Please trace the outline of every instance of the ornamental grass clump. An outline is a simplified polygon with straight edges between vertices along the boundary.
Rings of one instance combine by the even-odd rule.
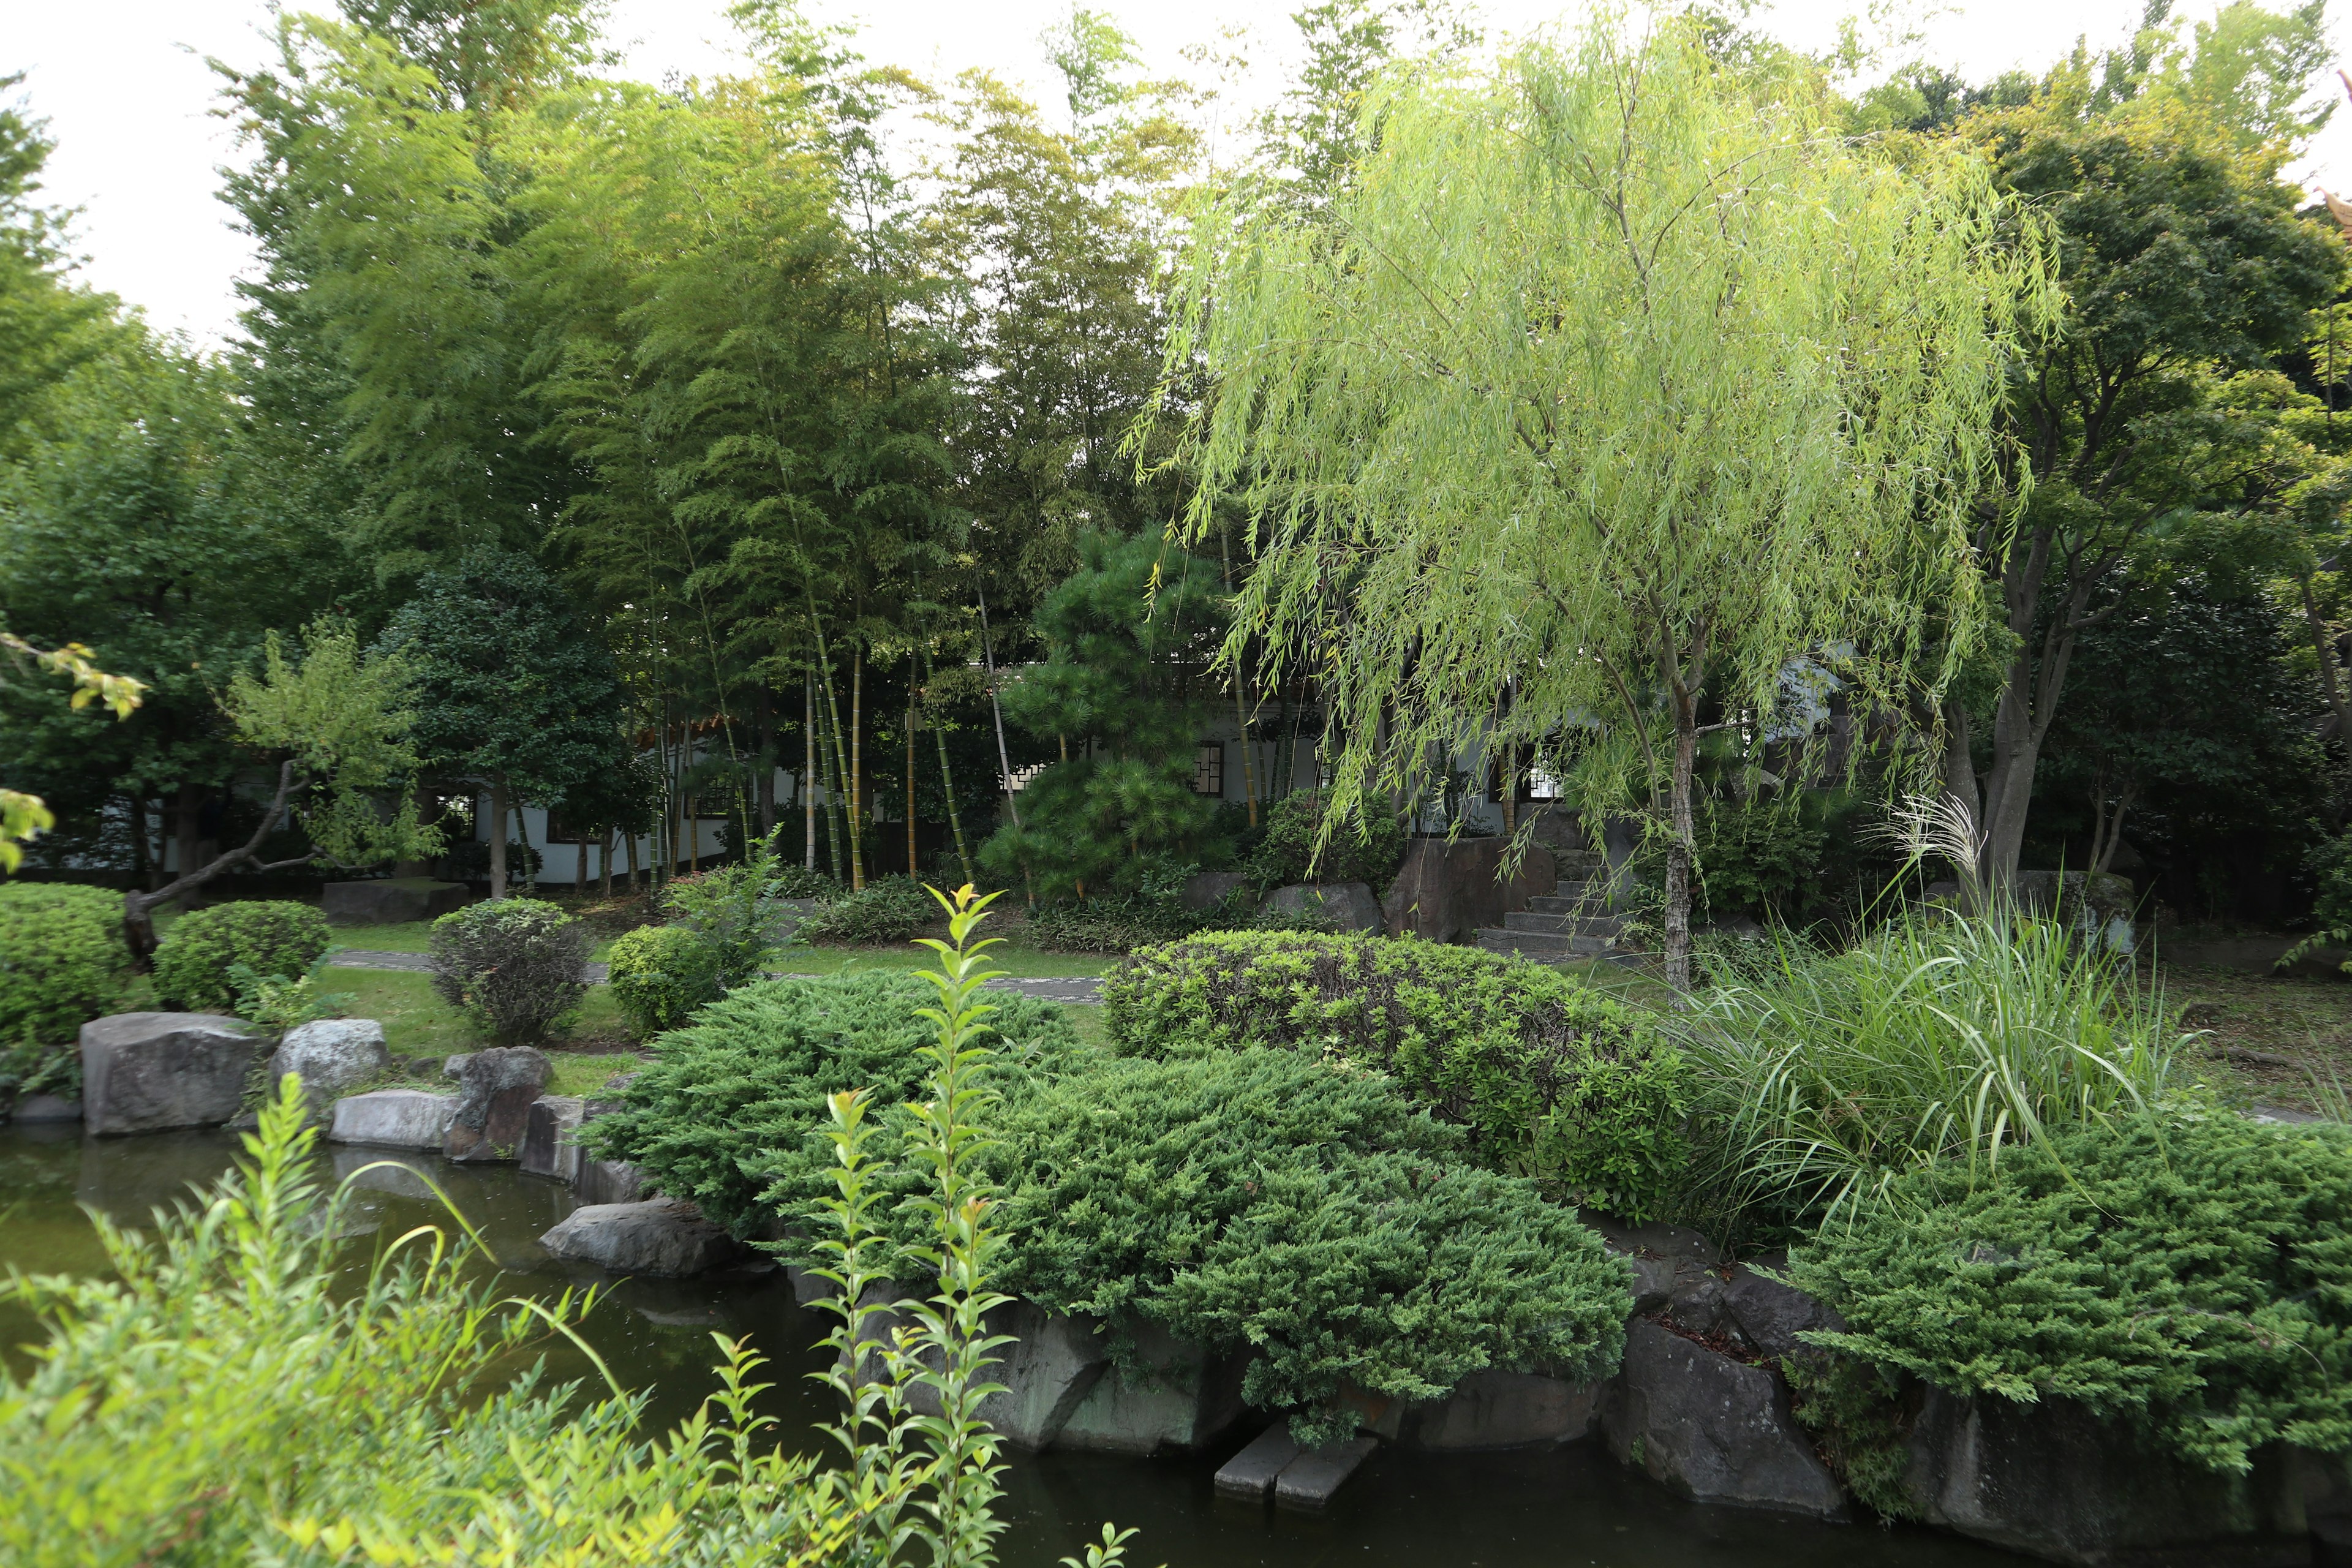
[[[1390,1075],[1414,1099],[1468,1131],[1467,1152],[1488,1166],[1534,1177],[1552,1192],[1642,1222],[1668,1208],[1683,1183],[1690,1070],[1646,1013],[1621,1005],[1553,970],[1468,948],[1335,933],[1215,931],[1139,952],[1104,982],[1105,1026],[1119,1053],[1166,1059],[1256,1047],[1288,1048]]]
[[[1838,952],[1825,952],[1786,932],[1777,933],[1677,1026],[1685,1049],[1697,1066],[1722,1201],[1789,1221],[1844,1216],[1885,1203],[1902,1175],[1947,1162],[1968,1182],[1990,1179],[2019,1148],[2055,1131],[2137,1113],[2162,1100],[2179,1038],[2158,995],[2136,984],[2130,971],[2059,925],[1999,903],[1981,915],[1907,909]]]
[[[588,937],[578,921],[557,906],[544,901],[511,898],[474,904],[436,920],[427,936],[434,990],[501,1045],[533,1044],[544,1038],[559,1019],[576,1006],[587,989]]]
[[[2330,1455],[2352,1450],[2352,1129],[2262,1125],[2215,1109],[2045,1127],[2037,1140],[2004,1152],[1996,1180],[1958,1160],[1919,1164],[1894,1176],[1882,1201],[1796,1250],[1789,1277],[1843,1313],[1845,1330],[1806,1336],[1838,1355],[1845,1381],[1863,1373],[1887,1405],[1913,1378],[1952,1394],[2029,1403],[2063,1399],[2138,1431],[2180,1458],[2216,1471],[2245,1473],[2264,1447],[2284,1443]],[[1807,1407],[1845,1416],[1849,1469],[1880,1476],[1874,1506],[1906,1512],[1889,1463],[1869,1463],[1892,1432],[1849,1387]]]

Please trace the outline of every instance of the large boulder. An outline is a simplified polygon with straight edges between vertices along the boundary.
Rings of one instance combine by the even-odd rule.
[[[1108,1348],[1095,1319],[1051,1313],[1029,1301],[1014,1300],[992,1310],[984,1321],[987,1334],[1011,1336],[1011,1342],[993,1350],[995,1363],[985,1369],[982,1380],[1003,1386],[982,1403],[978,1415],[1011,1447],[1033,1452],[1054,1445],[1067,1423],[1108,1370]],[[913,1291],[893,1282],[880,1280],[868,1288],[863,1302],[870,1310],[859,1331],[859,1345],[887,1344],[913,1322]],[[838,1356],[839,1368],[859,1384],[878,1379],[886,1373],[879,1354],[866,1354],[853,1370]],[[834,1291],[833,1284],[801,1270],[794,1279],[795,1297],[803,1303]],[[919,1384],[907,1389],[909,1407],[921,1415],[937,1415],[940,1409],[936,1392]],[[935,1352],[921,1358],[934,1371],[940,1363]]]
[[[576,1210],[541,1236],[541,1244],[556,1258],[592,1263],[615,1273],[674,1277],[693,1275],[735,1261],[742,1250],[723,1228],[703,1218],[696,1205],[679,1199],[654,1199],[641,1202],[587,1205]]]
[[[444,1154],[455,1162],[508,1161],[517,1159],[527,1130],[530,1108],[544,1089],[551,1070],[547,1056],[531,1047],[498,1047],[451,1058],[445,1070],[459,1086],[457,1103],[444,1145]]]
[[[582,1152],[575,1138],[584,1115],[585,1100],[574,1097],[542,1095],[529,1107],[520,1161],[523,1173],[553,1177],[569,1184],[577,1182]]]
[[[344,1098],[334,1102],[327,1138],[330,1142],[438,1152],[445,1144],[457,1100],[456,1096],[413,1089],[384,1089]]]
[[[1334,931],[1376,934],[1382,929],[1382,911],[1369,885],[1360,882],[1287,885],[1275,889],[1260,902],[1259,915],[1307,916]]]
[[[79,1037],[86,1131],[100,1137],[224,1124],[238,1115],[247,1079],[260,1045],[237,1019],[215,1015],[148,1012],[120,1015],[93,1020],[82,1026]]]
[[[1137,1360],[1149,1370],[1132,1374],[1115,1365],[1106,1370],[1066,1421],[1054,1445],[1057,1448],[1149,1455],[1164,1451],[1194,1451],[1213,1444],[1240,1419],[1244,1407],[1240,1391],[1245,1358],[1213,1354],[1202,1347],[1178,1342],[1160,1326],[1145,1322],[1136,1329]]]
[[[1216,909],[1235,892],[1248,886],[1250,879],[1246,874],[1236,872],[1200,872],[1188,878],[1181,896],[1182,907],[1195,912],[1204,912]]]
[[[381,1022],[366,1019],[322,1020],[299,1026],[284,1035],[266,1070],[274,1095],[280,1081],[288,1073],[299,1075],[313,1122],[323,1124],[330,1119],[334,1100],[388,1068],[392,1062]]]
[[[395,878],[330,883],[322,890],[321,910],[331,925],[356,926],[414,922],[435,919],[461,908],[470,901],[470,892],[463,883],[437,881],[427,878]]]
[[[582,1203],[588,1205],[634,1204],[648,1194],[649,1189],[638,1167],[625,1162],[581,1159],[573,1180],[574,1191]]]
[[[1695,1500],[1767,1509],[1827,1519],[1846,1517],[1845,1496],[1793,1420],[1785,1384],[1770,1369],[1744,1363],[1651,1321],[1640,1320],[1630,1325],[1622,1370],[1605,1404],[1601,1424],[1614,1457]]]
[[[1908,1438],[1901,1489],[1920,1519],[1967,1536],[2049,1561],[2086,1565],[2162,1563],[2228,1565],[2232,1568],[2312,1562],[2303,1499],[2288,1482],[2301,1482],[2279,1455],[2263,1453],[2249,1476],[2223,1475],[2185,1463],[2067,1399],[2052,1397],[2026,1405],[1994,1397],[1965,1398],[1925,1388]]]
[[[1785,1254],[1775,1254],[1733,1268],[1718,1293],[1724,1312],[1735,1332],[1763,1356],[1777,1361],[1812,1352],[1800,1336],[1809,1331],[1843,1331],[1846,1326],[1840,1314],[1815,1298],[1773,1277],[1786,1265]]]
[[[1504,927],[1507,913],[1527,910],[1531,897],[1551,893],[1559,882],[1552,852],[1540,846],[1530,847],[1514,874],[1503,876],[1503,861],[1510,841],[1503,838],[1408,838],[1402,864],[1381,905],[1382,924],[1390,936],[1412,934],[1440,942],[1468,942],[1481,927]]]
[[[1402,1439],[1408,1446],[1434,1450],[1496,1449],[1565,1443],[1587,1436],[1597,1414],[1603,1388],[1598,1384],[1580,1384],[1535,1373],[1486,1370],[1465,1376],[1449,1397],[1415,1405],[1403,1426]]]

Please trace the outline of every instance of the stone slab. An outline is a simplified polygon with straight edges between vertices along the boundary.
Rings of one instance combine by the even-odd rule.
[[[1012,1301],[993,1310],[986,1320],[989,1333],[1013,1335],[1013,1342],[992,1352],[998,1360],[983,1373],[986,1380],[1004,1386],[982,1403],[978,1415],[1011,1446],[1032,1452],[1052,1446],[1070,1418],[1103,1376],[1108,1365],[1108,1347],[1093,1319],[1050,1313],[1025,1300]]]
[[[1600,1384],[1579,1384],[1543,1375],[1491,1369],[1467,1375],[1448,1398],[1419,1404],[1404,1426],[1403,1441],[1410,1447],[1438,1451],[1496,1449],[1556,1445],[1586,1436],[1596,1419],[1604,1388]]]
[[[82,1026],[79,1037],[86,1131],[98,1137],[225,1124],[239,1114],[246,1079],[260,1044],[237,1019],[215,1015],[147,1012],[119,1015],[93,1020]]]
[[[1526,910],[1531,897],[1551,893],[1559,880],[1552,852],[1539,845],[1530,847],[1512,877],[1501,875],[1508,839],[1415,837],[1407,840],[1404,860],[1381,905],[1383,927],[1391,937],[1411,934],[1440,942],[1470,942],[1481,927],[1503,928],[1507,913]]]
[[[1785,1384],[1771,1369],[1742,1363],[1644,1319],[1630,1324],[1622,1368],[1604,1406],[1603,1426],[1612,1455],[1691,1499],[1832,1519],[1847,1517],[1846,1498],[1793,1419]]]
[[[1243,1357],[1213,1355],[1200,1346],[1181,1343],[1156,1324],[1144,1323],[1136,1331],[1138,1355],[1150,1372],[1130,1373],[1116,1365],[1106,1371],[1071,1415],[1055,1439],[1055,1447],[1139,1455],[1199,1450],[1213,1443],[1241,1419]]]
[[[1300,1447],[1291,1436],[1287,1421],[1278,1421],[1219,1468],[1214,1477],[1215,1490],[1224,1495],[1262,1500],[1271,1492],[1280,1473],[1300,1456]]]
[[[555,1178],[568,1184],[576,1183],[583,1153],[575,1139],[584,1116],[585,1100],[575,1097],[543,1095],[530,1105],[527,1116],[520,1163],[524,1173]]]
[[[1363,882],[1293,884],[1274,889],[1259,903],[1259,915],[1307,915],[1337,931],[1377,934],[1382,928],[1382,911],[1369,885]]]
[[[500,1162],[517,1159],[523,1142],[531,1105],[541,1096],[552,1069],[545,1054],[529,1046],[490,1048],[450,1058],[444,1072],[459,1084],[458,1102],[444,1143],[444,1156],[457,1162]]]
[[[390,1067],[391,1059],[382,1023],[370,1019],[338,1019],[310,1022],[287,1031],[266,1068],[273,1097],[282,1079],[289,1073],[299,1076],[313,1123],[322,1125],[331,1120],[332,1104],[340,1096]]]
[[[649,1190],[638,1167],[625,1162],[582,1159],[574,1181],[574,1190],[583,1204],[595,1205],[634,1203],[649,1194]]]
[[[335,1103],[327,1136],[330,1142],[438,1152],[443,1147],[457,1097],[411,1089],[385,1089],[345,1098]]]
[[[1181,896],[1182,906],[1188,910],[1204,912],[1217,908],[1235,892],[1249,886],[1249,877],[1240,872],[1200,872],[1188,878]]]
[[[1303,1452],[1280,1472],[1273,1489],[1277,1506],[1313,1510],[1326,1507],[1332,1498],[1378,1447],[1377,1438],[1361,1436],[1346,1442]]]

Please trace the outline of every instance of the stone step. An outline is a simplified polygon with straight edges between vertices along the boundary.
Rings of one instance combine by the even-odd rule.
[[[1561,936],[1486,928],[1477,932],[1476,946],[1508,957],[1515,954],[1530,962],[1549,963],[1596,959],[1636,966],[1652,962],[1653,954],[1618,945],[1612,939]]]
[[[1528,908],[1540,912],[1563,913],[1606,910],[1612,903],[1606,885],[1586,882],[1560,882],[1552,893],[1530,896]]]
[[[1262,1501],[1275,1486],[1278,1476],[1300,1455],[1300,1447],[1291,1436],[1286,1419],[1275,1424],[1230,1459],[1215,1473],[1214,1485],[1218,1493]]]
[[[1302,1453],[1282,1470],[1274,1485],[1276,1504],[1291,1508],[1321,1509],[1379,1445],[1377,1439],[1368,1436]]]
[[[1614,938],[1622,934],[1627,920],[1622,915],[1600,913],[1540,912],[1529,910],[1507,912],[1505,930],[1533,934],[1584,935]]]

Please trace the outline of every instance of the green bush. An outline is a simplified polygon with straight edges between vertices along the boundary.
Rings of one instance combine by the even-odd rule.
[[[703,944],[722,992],[758,979],[767,960],[791,940],[788,933],[797,917],[778,889],[779,877],[787,870],[775,853],[773,837],[760,842],[746,860],[670,882],[663,900],[676,923]]]
[[[502,1045],[537,1043],[586,991],[587,937],[578,920],[550,902],[517,898],[476,903],[436,920],[427,935],[435,991]]]
[[[2169,1121],[2150,1114],[2059,1131],[2001,1155],[1998,1174],[1947,1160],[1898,1176],[1888,1202],[1827,1227],[1792,1258],[1790,1279],[1842,1311],[1846,1331],[1811,1337],[1879,1371],[1914,1377],[1954,1394],[2025,1401],[2063,1397],[2143,1431],[2183,1458],[2218,1471],[2243,1471],[2264,1445],[2285,1442],[2328,1454],[2352,1450],[2352,1131],[2337,1125],[2273,1128],[2216,1110]]]
[[[231,1013],[238,1003],[238,988],[232,968],[240,965],[257,976],[293,980],[307,974],[331,944],[331,933],[322,913],[314,907],[284,900],[227,902],[184,914],[167,930],[154,955],[153,978],[157,996],[167,1008],[190,1012]]]
[[[122,897],[103,889],[65,884],[0,882],[0,1046],[26,1055],[12,1073],[21,1080],[41,1068],[30,1057],[39,1047],[67,1045],[75,1039],[81,1024],[108,1012],[119,997],[130,961],[122,931]]]
[[[1121,1053],[1167,1058],[1246,1047],[1283,1047],[1388,1073],[1444,1120],[1468,1129],[1472,1152],[1486,1165],[1535,1177],[1551,1189],[1638,1221],[1654,1215],[1674,1197],[1681,1180],[1689,1072],[1644,1013],[1625,1007],[1553,971],[1468,948],[1327,932],[1212,932],[1138,953],[1103,983],[1106,1030]]]
[[[917,1010],[938,1000],[929,984],[906,972],[757,982],[709,1004],[686,1026],[658,1037],[652,1060],[625,1092],[625,1109],[590,1123],[584,1139],[606,1156],[637,1164],[662,1192],[694,1201],[716,1222],[746,1235],[775,1216],[803,1224],[814,1234],[815,1204],[831,1194],[832,1146],[824,1135],[826,1095],[868,1088],[877,1107],[894,1107],[914,1095],[929,1069],[920,1049],[936,1033]],[[1057,1061],[1076,1045],[1076,1036],[1059,1005],[1025,997],[992,995],[999,1058],[1013,1071]]]
[[[635,929],[614,941],[609,952],[609,983],[614,999],[641,1038],[681,1026],[693,1011],[725,995],[715,951],[695,933],[677,926],[652,926]]]
[[[1376,898],[1383,893],[1402,865],[1405,844],[1402,826],[1392,818],[1376,817],[1368,824],[1351,822],[1337,825],[1318,863],[1313,858],[1323,820],[1322,797],[1310,792],[1299,792],[1270,804],[1265,810],[1262,837],[1240,868],[1262,889],[1309,881],[1327,883],[1363,882],[1370,885]]]
[[[1442,1397],[1468,1373],[1486,1368],[1542,1369],[1577,1379],[1607,1376],[1619,1361],[1630,1303],[1625,1268],[1570,1212],[1545,1200],[1532,1183],[1477,1169],[1464,1161],[1464,1133],[1410,1106],[1384,1077],[1335,1068],[1294,1052],[1253,1051],[1169,1061],[1100,1059],[1011,1099],[998,1123],[1008,1163],[999,1219],[1016,1237],[1006,1286],[1052,1310],[1158,1322],[1181,1340],[1252,1355],[1243,1394],[1259,1408],[1291,1411],[1293,1433],[1309,1444],[1350,1435],[1355,1415],[1334,1405],[1344,1383],[1401,1400]]]
[[[857,892],[844,895],[801,924],[797,934],[804,940],[833,945],[901,944],[910,939],[918,930],[940,917],[940,909],[929,894],[907,876],[879,878]]]

